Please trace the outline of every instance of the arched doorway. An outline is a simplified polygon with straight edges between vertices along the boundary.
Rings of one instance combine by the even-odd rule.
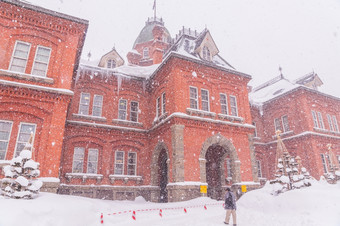
[[[236,183],[240,182],[241,177],[240,172],[240,162],[236,150],[231,141],[220,134],[217,134],[213,136],[208,138],[203,144],[199,158],[201,182],[204,183],[208,183],[208,197],[216,199],[222,199],[224,193],[223,188],[226,184],[226,179],[231,176],[226,171],[231,171],[230,173],[232,177],[230,184]]]
[[[226,152],[226,150],[222,147],[218,145],[213,145],[208,148],[205,158],[206,160],[206,176],[208,185],[207,196],[211,198],[219,200],[223,196],[222,189],[222,183],[221,178],[224,178],[223,165],[223,157]]]
[[[152,155],[152,159],[150,169],[151,167],[151,185],[159,187],[159,193],[155,194],[153,201],[164,202],[168,202],[168,195],[167,186],[168,182],[169,164],[169,154],[167,146],[162,142],[158,142],[158,143],[155,148]]]
[[[163,149],[160,153],[158,161],[158,173],[159,177],[158,182],[159,180],[160,194],[160,202],[167,202],[168,200],[168,193],[167,189],[168,179],[168,168],[167,163],[168,157],[165,149]]]

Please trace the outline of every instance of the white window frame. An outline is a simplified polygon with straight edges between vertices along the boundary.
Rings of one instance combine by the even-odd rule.
[[[127,118],[127,105],[128,103],[126,99],[121,99],[119,100],[118,109],[118,119],[120,120],[126,120]],[[120,107],[121,105],[121,101],[124,102],[125,102],[125,109],[121,109]],[[124,119],[121,117],[121,112],[124,112],[125,114],[125,115]]]
[[[329,126],[329,130],[332,131],[336,131],[334,129],[332,117],[328,114],[326,114],[327,119]]]
[[[150,57],[149,52],[149,48],[147,47],[146,46],[143,50],[143,58],[147,59],[148,58]]]
[[[312,111],[312,115],[314,126],[315,128],[319,128],[319,125],[317,116],[316,112],[312,110],[311,113]]]
[[[223,93],[220,93],[220,97],[221,113],[227,115],[228,115],[228,99],[227,94]],[[224,96],[225,100],[225,103],[222,103],[222,99],[221,96]],[[225,113],[223,113],[223,108],[225,111]]]
[[[72,162],[72,173],[83,173],[84,171],[84,164],[85,148],[83,147],[74,147],[74,150]],[[82,157],[78,159],[75,160],[76,150],[76,149],[79,150],[79,149],[82,150]],[[75,162],[77,162],[81,163],[81,171],[79,172],[75,172]]]
[[[260,160],[256,160],[258,173],[258,178],[262,178],[263,176],[262,172],[261,161]]]
[[[287,132],[290,131],[289,123],[288,116],[286,115],[284,115],[281,117],[282,123],[283,132]],[[285,124],[284,118],[288,119],[287,120]]]
[[[106,67],[110,69],[116,68],[117,62],[114,60],[113,59],[109,59],[108,61],[107,59],[107,63]],[[112,63],[113,62],[115,63]]]
[[[20,155],[20,153],[22,150],[18,153],[17,152],[17,148],[19,143],[23,143],[25,144],[29,141],[23,142],[24,141],[19,141],[19,139],[21,131],[21,126],[24,125],[30,125],[34,126],[34,130],[33,134],[32,145],[31,150],[32,150],[34,143],[35,136],[36,134],[37,124],[32,123],[20,122],[17,136],[16,143],[14,151],[13,157],[16,157]]]
[[[189,101],[190,103],[189,104],[190,108],[195,109],[199,109],[198,94],[198,89],[197,87],[189,86],[189,97],[190,101]],[[194,98],[195,97],[191,97],[191,89],[194,89],[196,93],[196,97]],[[191,102],[192,99],[196,104],[196,108],[192,107]]]
[[[131,101],[130,104],[130,121],[137,122],[138,122],[138,118],[140,117],[138,117],[139,109],[139,103],[136,101]],[[132,106],[133,103],[136,103],[137,104],[137,108],[136,111],[133,111]],[[134,112],[136,115],[136,120],[132,120],[133,114]]]
[[[325,128],[322,116],[321,112],[317,112],[318,117],[319,121],[319,124],[321,129],[325,129]]]
[[[164,91],[161,96],[162,98],[162,111],[161,109],[162,114],[165,114],[166,112],[166,95]]]
[[[237,105],[237,100],[236,96],[232,95],[229,96],[230,100],[230,114],[233,116],[238,116],[238,105],[237,107],[238,103]],[[231,99],[234,98],[235,102],[235,106],[232,106],[232,102]],[[234,107],[236,111],[236,115],[233,115],[233,109]]]
[[[126,152],[122,151],[117,150],[116,152],[115,150],[115,159],[114,170],[114,174],[117,175],[124,175],[124,170],[125,166],[124,168],[125,162],[125,153]],[[117,163],[117,153],[123,153],[123,156],[122,163]],[[117,174],[117,170],[116,166],[117,164],[121,164],[122,166],[122,172],[121,174]]]
[[[156,116],[157,118],[161,116],[161,99],[159,96],[156,100]]]
[[[137,152],[134,152],[130,151],[129,153],[128,151],[127,170],[127,175],[136,176],[137,174]],[[133,164],[129,163],[129,155],[130,153],[135,154],[135,163]],[[129,166],[132,165],[134,166],[134,174],[129,174]]]
[[[88,151],[87,167],[87,173],[90,174],[89,170],[89,166],[91,162],[95,167],[95,172],[90,173],[93,174],[97,174],[98,168],[98,164],[99,150],[95,148],[89,148]],[[96,152],[96,161],[90,161],[90,153],[92,152]]]
[[[5,150],[1,150],[4,151],[4,158],[2,159],[0,157],[0,160],[5,160],[6,159],[8,147],[11,136],[11,134],[13,126],[13,122],[11,121],[4,120],[0,120],[0,124],[1,122],[6,123],[10,123],[10,128],[8,134],[9,132],[8,136],[8,140],[0,140],[0,142],[2,142],[7,143],[6,148]],[[3,131],[1,132],[5,132],[7,131]]]
[[[326,156],[324,154],[320,154],[323,167],[324,172],[325,174],[328,173],[328,169],[326,161]]]
[[[81,92],[79,104],[79,108],[78,113],[84,115],[89,115],[89,109],[91,98],[91,97],[90,93]],[[88,95],[88,104],[84,103],[82,103],[83,95]],[[81,106],[86,106],[87,110],[87,114],[82,113],[81,110]],[[85,96],[84,100],[86,98]]]
[[[94,116],[101,117],[102,115],[103,99],[103,95],[94,95],[93,102],[92,111],[92,115]],[[99,115],[95,115],[94,112],[95,114],[95,108],[100,109],[100,113]],[[100,104],[96,103],[96,98],[98,98],[101,97],[101,102]]]
[[[36,51],[33,64],[31,72],[32,75],[43,77],[46,77],[49,65],[52,49],[48,47],[38,45],[36,49]],[[37,57],[38,51],[39,48],[48,49],[49,51],[48,59],[47,62],[37,61]],[[35,67],[36,63],[45,64],[46,64],[46,71],[45,69],[44,74],[43,76],[39,75],[33,73],[35,69],[36,71],[37,69],[36,70]]]
[[[332,117],[334,129],[335,129],[335,132],[339,132],[339,128],[336,117],[334,114]]]
[[[201,89],[201,103],[201,107],[203,111],[208,111],[209,113],[210,109],[210,101],[209,94],[209,90],[205,89]],[[203,94],[202,94],[203,92],[207,92],[207,100],[203,100]],[[206,103],[208,108],[209,109],[203,109],[204,103]]]
[[[11,69],[13,62],[14,58],[19,58],[17,59],[25,60],[26,62],[24,68],[24,70],[22,71],[14,71],[17,72],[22,73],[26,73],[26,69],[27,65],[30,52],[31,48],[31,44],[29,43],[17,40],[14,47],[12,54],[11,62],[9,66],[9,70],[12,71],[14,70]],[[18,43],[24,44],[29,46],[26,60],[25,58],[23,58],[15,56],[14,55],[15,52],[17,47]]]
[[[202,51],[203,53],[203,59],[204,59],[208,61],[212,60],[211,59],[211,55],[210,51],[208,47],[204,46]]]

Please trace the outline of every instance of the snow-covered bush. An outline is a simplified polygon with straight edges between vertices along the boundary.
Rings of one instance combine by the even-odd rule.
[[[35,194],[38,194],[41,187],[43,183],[35,177],[37,177],[40,175],[39,164],[32,159],[32,151],[31,153],[32,146],[30,142],[32,142],[32,138],[25,146],[23,150],[21,151],[19,156],[12,159],[9,165],[3,167],[3,172],[6,178],[2,179],[2,184],[0,192],[3,195],[12,198],[29,198],[29,199],[33,198]]]

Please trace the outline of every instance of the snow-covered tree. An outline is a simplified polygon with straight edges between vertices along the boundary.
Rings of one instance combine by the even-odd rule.
[[[275,179],[270,181],[273,186],[272,194],[275,195],[282,193],[288,190],[294,189],[298,189],[302,187],[311,186],[311,179],[310,175],[306,169],[302,166],[301,162],[301,158],[298,156],[295,158],[290,155],[280,137],[281,131],[276,132],[278,140],[277,142],[276,165],[276,170]]]
[[[3,195],[12,198],[29,198],[29,199],[33,198],[35,194],[38,194],[41,187],[43,183],[36,178],[40,175],[39,164],[32,159],[32,152],[33,148],[32,144],[33,138],[32,134],[30,138],[26,144],[24,148],[20,153],[20,155],[12,159],[9,165],[3,167],[3,173],[5,174],[5,178],[2,180],[1,193]]]

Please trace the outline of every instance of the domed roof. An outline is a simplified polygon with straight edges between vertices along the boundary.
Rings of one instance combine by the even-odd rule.
[[[152,31],[155,26],[158,25],[163,26],[165,34],[167,34],[168,38],[168,40],[166,41],[170,42],[171,41],[171,37],[169,31],[164,27],[164,23],[162,19],[151,17],[153,18],[148,18],[147,22],[146,20],[146,24],[144,27],[141,31],[136,40],[134,43],[133,48],[137,45],[136,44],[148,42],[149,41],[154,39]]]

